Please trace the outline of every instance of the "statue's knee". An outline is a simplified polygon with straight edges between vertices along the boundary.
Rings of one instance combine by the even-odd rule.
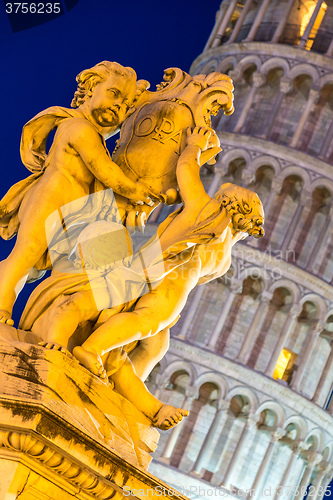
[[[30,238],[27,242],[23,242],[18,239],[16,244],[14,248],[14,252],[18,252],[21,256],[21,254],[25,256],[25,262],[31,261],[34,265],[46,249],[45,243],[41,241],[36,238]],[[22,251],[22,246],[24,246],[24,254]]]

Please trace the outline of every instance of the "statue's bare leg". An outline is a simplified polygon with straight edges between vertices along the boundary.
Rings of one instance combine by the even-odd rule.
[[[177,318],[184,306],[188,295],[198,279],[189,276],[182,278],[179,272],[179,279],[176,280],[171,277],[166,277],[161,284],[152,291],[143,296],[138,302],[133,312],[120,313],[112,317],[93,332],[87,340],[83,343],[82,347],[93,350],[101,356],[113,349],[127,344],[131,342],[151,337],[167,327]]]
[[[151,337],[141,340],[139,344],[129,355],[129,357],[134,366],[136,373],[142,381],[146,380],[148,376],[156,365],[164,356],[168,350],[169,347],[170,331],[168,327]]]
[[[143,412],[146,416],[152,420],[154,426],[164,430],[168,429],[178,424],[183,418],[187,416],[189,412],[180,408],[176,408],[170,405],[165,405],[150,393],[143,382],[137,375],[131,362],[127,359],[120,369],[115,372],[111,377],[115,390],[131,402],[139,411]]]
[[[69,193],[72,200],[75,196],[72,185],[68,182],[64,176],[48,178],[46,171],[42,179],[31,190],[26,196],[23,201],[19,211],[19,222],[20,224],[15,245],[11,253],[5,260],[0,263],[0,322],[3,317],[7,323],[11,316],[13,306],[18,295],[24,285],[30,269],[35,266],[47,249],[47,242],[45,230],[45,223],[48,216],[70,201],[63,196]]]
[[[80,323],[89,320],[93,320],[98,317],[99,312],[96,307],[93,294],[91,290],[84,290],[86,291],[77,292],[71,295],[58,297],[40,318],[37,319],[32,328],[32,332],[42,337],[48,343],[54,343],[62,345],[66,348],[71,335],[75,332]]]

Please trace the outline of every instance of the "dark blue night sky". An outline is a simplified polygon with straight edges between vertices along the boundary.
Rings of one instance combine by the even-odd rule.
[[[172,66],[188,70],[195,57],[201,53],[214,24],[216,12],[221,0],[169,0],[165,1],[147,0],[142,1],[132,0],[79,0],[77,5],[56,19],[32,28],[13,32],[4,4],[0,4],[1,76],[1,88],[2,94],[0,130],[1,165],[2,173],[0,194],[1,198],[10,186],[31,173],[21,163],[19,152],[20,137],[23,125],[41,110],[54,105],[69,107],[76,87],[75,77],[81,71],[103,60],[111,60],[134,68],[139,78],[147,79],[151,84],[151,91],[162,80],[163,70]],[[26,300],[34,285],[30,284],[25,287],[16,304],[13,317],[17,323]],[[8,242],[0,241],[0,259],[6,257],[10,251],[14,240]],[[23,13],[14,28],[19,29],[24,27]],[[61,4],[63,11],[76,0],[67,0]],[[113,147],[110,139],[108,148],[112,151]]]

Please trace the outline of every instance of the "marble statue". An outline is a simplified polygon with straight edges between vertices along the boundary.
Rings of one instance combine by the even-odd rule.
[[[12,187],[0,202],[0,235],[7,240],[17,233],[17,239],[13,251],[0,265],[0,321],[12,325],[12,307],[26,280],[41,276],[40,271],[51,268],[44,225],[48,216],[75,199],[75,213],[83,212],[86,194],[112,187],[124,223],[138,224],[142,226],[153,209],[161,202],[172,204],[180,200],[175,176],[176,165],[186,140],[184,130],[189,127],[210,125],[210,114],[216,114],[221,107],[227,115],[233,111],[233,87],[230,78],[219,73],[191,77],[180,69],[172,68],[165,71],[164,80],[156,92],[148,92],[149,83],[144,80],[137,81],[135,71],[117,64],[105,61],[77,75],[78,89],[72,102],[73,110],[59,107],[52,107],[40,113],[24,126],[21,143],[21,157],[24,164],[33,174]],[[105,140],[116,132],[125,119],[118,145],[112,159],[106,147]],[[49,134],[56,127],[56,133],[50,151],[46,154],[46,141]],[[202,154],[202,161],[206,162],[209,158]]]
[[[154,278],[158,285],[140,297],[113,307],[109,286],[99,286],[99,293],[105,295],[105,308],[102,313],[97,309],[92,290],[93,284],[86,273],[55,273],[38,286],[29,299],[20,323],[20,328],[31,331],[44,339],[42,345],[50,349],[61,349],[69,347],[75,357],[94,374],[102,378],[113,380],[117,390],[134,404],[139,399],[142,407],[148,406],[155,409],[141,411],[152,416],[158,404],[150,401],[153,397],[145,388],[137,373],[141,373],[144,379],[164,353],[165,339],[170,327],[177,321],[191,290],[198,284],[206,283],[226,273],[231,263],[231,247],[249,234],[257,238],[264,235],[262,227],[264,219],[263,208],[257,195],[249,190],[230,184],[223,184],[212,199],[205,191],[200,178],[201,155],[210,151],[210,157],[215,156],[219,150],[217,137],[213,131],[205,127],[196,127],[193,131],[187,130],[186,146],[177,163],[176,173],[180,196],[183,202],[182,207],[167,218],[159,227],[157,232],[162,251],[158,257],[163,263],[163,273],[158,267],[156,260],[148,263],[147,267],[159,269]],[[161,428],[171,427],[185,415],[185,410],[161,406],[164,420],[157,425]],[[93,330],[83,344],[73,345],[73,337],[81,325],[88,322],[95,322]],[[92,246],[90,250],[90,262],[95,261],[100,248]],[[130,362],[131,356],[122,349],[127,345],[136,356]],[[139,257],[133,257],[130,266],[135,274],[135,264]],[[135,287],[135,277],[126,273],[122,276],[132,280]],[[117,281],[121,275],[112,275],[113,270],[108,273]]]
[[[0,202],[0,235],[7,240],[17,233],[16,243],[9,257],[0,263],[0,321],[3,328],[12,328],[11,311],[17,295],[27,280],[39,279],[46,270],[53,267],[52,275],[42,282],[30,296],[21,319],[18,332],[26,331],[49,351],[61,351],[68,359],[73,358],[129,401],[159,429],[170,429],[188,415],[188,411],[163,404],[147,390],[144,381],[168,348],[170,328],[176,323],[192,288],[226,274],[230,266],[232,245],[249,235],[263,237],[264,212],[256,193],[231,184],[223,184],[211,199],[200,180],[200,167],[206,163],[214,164],[216,155],[221,151],[219,139],[211,127],[210,117],[222,109],[226,115],[233,113],[233,86],[229,77],[219,73],[191,76],[176,68],[166,69],[163,81],[154,92],[148,91],[149,82],[137,80],[135,72],[118,64],[105,61],[77,75],[78,87],[72,103],[73,110],[57,107],[47,108],[24,126],[21,143],[22,162],[33,174],[12,187]],[[135,250],[132,236],[136,229],[143,231],[147,218],[159,203],[182,205],[159,225],[156,234]],[[111,159],[104,141],[120,129],[120,137]],[[52,129],[56,129],[51,149],[46,152],[46,140]]]

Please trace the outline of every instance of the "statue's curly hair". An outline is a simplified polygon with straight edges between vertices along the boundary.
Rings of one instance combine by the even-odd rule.
[[[224,183],[215,194],[214,198],[227,210],[231,218],[233,228],[235,232],[246,232],[256,238],[264,237],[264,231],[262,227],[264,220],[264,213],[262,204],[257,194],[245,188],[229,183]]]
[[[132,68],[123,66],[115,62],[104,61],[89,69],[83,70],[76,78],[78,85],[77,90],[71,103],[71,107],[76,108],[82,104],[91,97],[94,87],[99,83],[107,79],[112,75],[116,75],[121,76],[127,79],[131,78],[136,80],[137,76],[135,72]],[[136,83],[137,90],[134,102],[150,86],[149,82],[145,80],[138,80]]]

